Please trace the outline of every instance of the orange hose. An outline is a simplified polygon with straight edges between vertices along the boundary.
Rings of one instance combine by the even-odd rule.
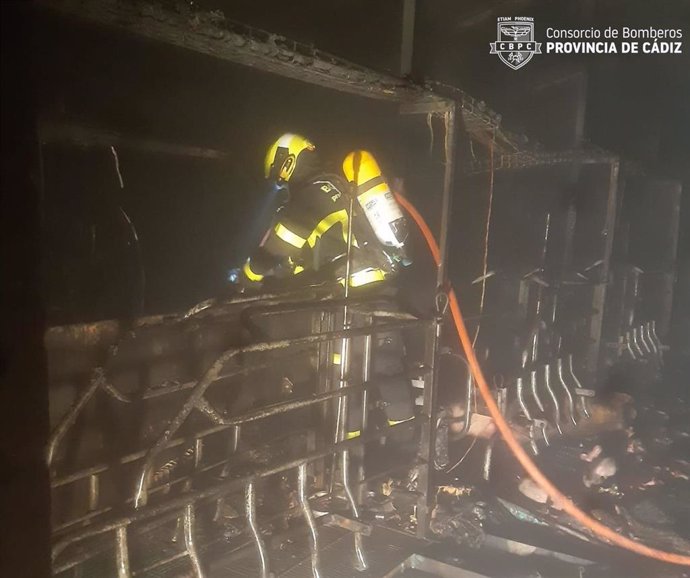
[[[448,293],[450,308],[462,347],[465,353],[480,393],[493,420],[511,452],[529,475],[549,496],[552,501],[599,537],[603,538],[620,547],[641,555],[664,562],[687,566],[690,566],[690,557],[656,549],[637,542],[618,533],[589,516],[579,508],[552,483],[540,470],[515,437],[510,427],[501,413],[486,381],[475,354],[454,290],[451,287]],[[431,230],[421,215],[407,199],[396,193],[396,199],[408,212],[421,231],[437,266],[440,264],[440,250]]]

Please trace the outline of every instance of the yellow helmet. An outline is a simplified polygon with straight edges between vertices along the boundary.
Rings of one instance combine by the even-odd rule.
[[[291,133],[286,133],[272,144],[267,153],[265,160],[265,177],[268,178],[272,176],[279,180],[289,181],[296,167],[298,156],[305,150],[314,151],[316,147],[313,143],[303,136]]]

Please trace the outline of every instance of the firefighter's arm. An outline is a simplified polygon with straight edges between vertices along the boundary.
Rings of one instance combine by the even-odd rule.
[[[302,269],[299,263],[302,249],[306,243],[306,234],[299,225],[289,218],[289,213],[281,212],[275,222],[269,230],[261,244],[245,263],[242,269],[242,282],[245,287],[259,287],[266,278],[283,278],[291,276]]]

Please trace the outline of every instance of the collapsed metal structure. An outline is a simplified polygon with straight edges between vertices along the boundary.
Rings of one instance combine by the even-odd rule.
[[[392,569],[421,568],[430,563],[418,557],[385,558],[367,549],[365,539],[383,531],[361,518],[366,484],[396,472],[413,472],[413,524],[405,529],[419,540],[428,540],[437,491],[432,474],[443,458],[438,396],[440,341],[446,304],[448,228],[456,166],[455,139],[460,126],[477,142],[492,143],[500,161],[490,169],[524,169],[563,163],[604,165],[608,169],[604,219],[596,277],[588,286],[591,307],[584,346],[561,350],[551,359],[538,354],[537,335],[531,346],[531,362],[513,384],[498,384],[496,393],[503,408],[516,401],[529,428],[530,444],[534,452],[567,425],[589,417],[588,400],[595,392],[578,378],[578,365],[587,360],[587,382],[592,382],[600,367],[601,342],[612,341],[605,354],[662,364],[663,349],[652,314],[638,318],[629,310],[608,322],[614,233],[622,201],[619,195],[620,159],[602,151],[553,154],[519,149],[518,139],[501,129],[499,116],[458,90],[430,89],[365,69],[277,36],[230,23],[219,14],[175,12],[154,4],[131,4],[114,0],[64,0],[43,3],[47,9],[289,78],[361,96],[399,103],[401,114],[441,115],[446,130],[440,229],[441,262],[435,277],[438,289],[436,316],[426,319],[380,307],[380,301],[342,297],[340,286],[314,288],[311,293],[265,295],[214,304],[177,315],[52,328],[46,336],[53,390],[73,403],[59,415],[48,448],[54,503],[53,572],[115,573],[120,577],[192,570],[197,578],[213,573],[208,560],[253,546],[256,556],[238,575],[305,575],[322,576],[323,533],[333,528],[352,538],[348,567],[393,576]],[[426,354],[415,376],[424,382],[423,404],[417,419],[420,435],[415,457],[364,477],[363,460],[372,444],[404,434],[411,426],[405,423],[377,430],[363,421],[361,437],[345,439],[348,398],[361,395],[363,408],[370,404],[367,387],[371,364],[372,338],[379,332],[413,330],[424,336]],[[309,531],[309,560],[275,561],[261,526],[268,522],[257,514],[264,483],[278,484],[285,475],[297,489],[296,503],[278,509],[271,521],[302,517]],[[275,398],[236,416],[224,414],[224,395],[255,379],[264,379],[278,363],[288,363],[299,354],[314,376],[315,390],[296,394],[283,382]],[[128,139],[118,133],[45,124],[41,127],[41,143],[64,139],[81,144],[132,146],[166,153],[221,158],[222,152]],[[224,514],[240,496],[247,525],[229,540],[222,537]],[[334,513],[315,519],[314,491],[344,499],[346,514]],[[257,318],[291,324],[293,331],[280,340],[257,339]],[[364,352],[361,385],[352,385],[348,367],[348,346],[358,340]],[[102,418],[115,421],[122,440],[101,439],[102,447],[80,447],[86,437],[97,437]],[[253,426],[273,419],[283,435],[267,441]],[[463,419],[463,430],[468,431],[473,410],[472,381],[468,378]],[[521,283],[521,297],[530,301],[534,275]],[[338,346],[343,354],[338,376],[333,374],[331,359]],[[172,541],[176,546],[151,557],[150,549]],[[294,413],[304,428],[279,421]],[[625,292],[640,285],[624,275]],[[490,476],[491,452],[486,451],[485,478]],[[353,455],[360,479],[351,480]],[[475,164],[470,170],[481,174],[489,165]],[[342,311],[343,328],[335,327]],[[381,543],[396,539],[387,534]]]

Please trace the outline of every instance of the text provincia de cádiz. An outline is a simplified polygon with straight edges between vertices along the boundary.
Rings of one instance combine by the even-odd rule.
[[[598,28],[576,29],[560,29],[549,27],[546,31],[546,38],[552,40],[567,40],[563,42],[553,41],[546,41],[546,53],[580,54],[682,54],[682,43],[683,29],[635,28],[624,27],[620,29],[609,27],[603,30]],[[603,38],[605,40],[591,41]],[[576,41],[582,39],[586,41]]]

